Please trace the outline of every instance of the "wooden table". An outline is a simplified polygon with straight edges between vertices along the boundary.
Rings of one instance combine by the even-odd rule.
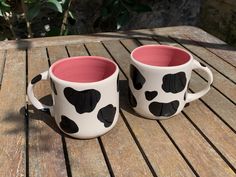
[[[140,30],[125,32],[96,34],[85,36],[74,36],[41,38],[29,40],[0,42],[0,145],[0,177],[8,176],[52,177],[69,176],[89,177],[122,176],[127,177],[158,176],[204,176],[230,177],[236,175],[236,84],[236,50],[218,39],[195,27],[181,26],[183,27],[174,27]],[[72,139],[60,133],[53,119],[46,114],[36,110],[28,101],[26,94],[26,87],[29,81],[37,74],[48,69],[51,64],[60,58],[80,55],[98,55],[110,58],[120,65],[120,116],[117,125],[107,134],[96,139],[86,140],[80,140]],[[195,58],[208,66],[214,74],[214,81],[210,92],[199,100],[193,102],[178,115],[171,119],[160,121],[143,119],[136,115],[129,106],[127,98],[127,77],[129,70],[129,59],[130,53],[135,47],[145,44],[159,44],[157,43],[172,45],[184,48],[191,52]],[[35,94],[46,104],[51,103],[49,82],[41,82],[35,86]],[[203,74],[197,70],[193,72],[189,90],[195,92],[207,84]]]

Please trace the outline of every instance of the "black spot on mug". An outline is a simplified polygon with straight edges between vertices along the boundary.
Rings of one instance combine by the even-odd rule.
[[[64,90],[64,94],[66,99],[75,107],[76,112],[79,112],[77,113],[82,114],[88,112],[92,112],[95,108],[99,101],[101,97],[101,93],[98,91],[94,89],[88,89],[80,91],[78,91],[70,87],[66,87]]]

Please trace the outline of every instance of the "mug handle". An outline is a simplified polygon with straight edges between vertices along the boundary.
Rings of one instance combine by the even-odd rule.
[[[33,105],[34,106],[39,110],[43,112],[45,112],[51,115],[53,115],[53,106],[50,106],[42,104],[34,95],[33,90],[34,85],[38,82],[42,80],[47,80],[48,78],[48,71],[44,71],[46,72],[41,73],[34,77],[28,85],[27,92],[28,97],[31,102]]]
[[[195,93],[187,93],[186,96],[186,103],[188,103],[197,99],[198,99],[206,94],[210,89],[210,87],[213,81],[213,75],[209,68],[205,66],[205,65],[201,63],[196,60],[193,60],[192,66],[192,70],[196,69],[200,69],[207,73],[207,84],[205,88],[200,91],[199,91]]]

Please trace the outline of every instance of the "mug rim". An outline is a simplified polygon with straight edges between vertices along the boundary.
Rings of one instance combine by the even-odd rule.
[[[143,65],[141,66],[146,67],[150,69],[164,69],[162,70],[171,69],[177,69],[185,66],[192,62],[193,58],[192,54],[186,50],[178,47],[168,45],[154,44],[146,44],[148,45],[143,45],[136,48],[131,52],[130,56],[133,62],[139,65]],[[157,48],[162,47],[172,49],[176,49],[181,51],[187,53],[188,56],[189,54],[189,60],[186,62],[182,64],[174,66],[158,66],[146,64],[137,60],[133,55],[136,51],[142,48],[146,48],[147,47],[159,47]]]
[[[116,63],[112,60],[104,57],[98,56],[75,56],[73,57],[69,57],[60,59],[52,64],[49,69],[49,77],[60,84],[79,85],[93,85],[105,82],[111,80],[114,75],[117,75],[119,73],[119,69]],[[115,71],[109,76],[104,79],[98,81],[88,82],[74,82],[61,79],[54,74],[52,70],[56,65],[66,60],[72,60],[83,59],[87,58],[90,59],[94,58],[100,60],[104,60],[104,61],[112,63],[115,67]]]

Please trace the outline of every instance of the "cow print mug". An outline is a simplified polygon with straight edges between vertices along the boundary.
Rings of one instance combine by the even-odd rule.
[[[103,57],[93,56],[82,56],[78,57],[74,57],[62,59],[52,64],[48,71],[43,72],[32,79],[28,86],[27,92],[30,101],[39,110],[48,112],[54,117],[59,128],[65,133],[73,137],[83,139],[95,138],[106,133],[114,127],[118,119],[119,113],[119,97],[118,80],[119,67],[112,61]],[[46,80],[49,78],[51,85],[53,102],[53,106],[48,106],[43,104],[36,99],[33,92],[33,87],[39,80]]]
[[[176,47],[164,45],[144,45],[133,50],[131,56],[129,86],[129,96],[130,104],[137,113],[147,118],[154,119],[167,119],[181,112],[185,105],[186,104],[203,96],[208,92],[213,81],[213,76],[211,71],[204,65],[193,59],[193,56],[187,51]],[[195,69],[200,69],[207,73],[207,86],[202,90],[193,94],[187,92],[188,85],[191,77],[191,72]]]

